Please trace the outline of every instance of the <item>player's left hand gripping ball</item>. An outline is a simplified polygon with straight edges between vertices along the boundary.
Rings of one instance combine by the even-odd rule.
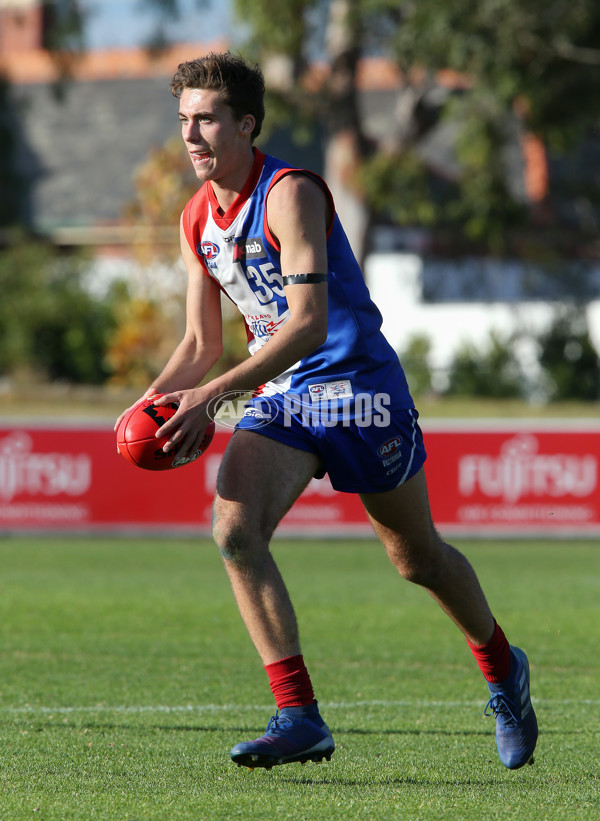
[[[191,463],[200,457],[209,446],[213,438],[215,430],[215,423],[211,421],[205,430],[200,447],[193,455],[185,458],[178,458],[176,448],[166,453],[162,449],[169,437],[155,437],[156,432],[178,411],[178,403],[171,403],[161,406],[155,406],[154,401],[159,395],[153,397],[137,403],[121,421],[117,430],[117,451],[129,462],[141,468],[154,471],[167,470]]]

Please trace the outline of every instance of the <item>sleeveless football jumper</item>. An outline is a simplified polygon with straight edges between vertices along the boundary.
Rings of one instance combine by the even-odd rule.
[[[267,223],[266,202],[270,190],[285,174],[302,173],[317,181],[331,203],[333,215],[327,234],[328,333],[325,343],[259,388],[238,425],[319,455],[334,487],[356,493],[390,489],[411,476],[422,464],[425,458],[414,405],[399,358],[381,331],[382,316],[371,299],[364,278],[335,210],[330,191],[318,174],[295,168],[254,148],[254,164],[243,190],[225,214],[221,213],[211,182],[206,182],[185,206],[182,224],[187,241],[206,272],[238,308],[244,318],[250,355],[262,347],[290,317],[280,265],[280,248]],[[356,447],[365,451],[351,478],[348,465],[334,467],[339,449],[356,452]],[[365,459],[375,471],[376,479],[365,476]],[[351,443],[358,433],[360,442]]]

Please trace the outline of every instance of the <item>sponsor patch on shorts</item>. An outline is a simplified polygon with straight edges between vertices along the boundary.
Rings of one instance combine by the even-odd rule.
[[[308,390],[312,402],[315,402],[353,396],[352,386],[350,380],[339,380],[331,382],[308,384]]]
[[[402,458],[402,447],[403,441],[401,436],[397,435],[380,445],[377,452],[381,459],[384,466],[388,466]]]

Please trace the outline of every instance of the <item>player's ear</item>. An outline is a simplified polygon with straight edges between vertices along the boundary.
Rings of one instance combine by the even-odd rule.
[[[250,114],[246,114],[240,122],[240,129],[243,134],[251,135],[254,129],[256,123],[255,118]]]

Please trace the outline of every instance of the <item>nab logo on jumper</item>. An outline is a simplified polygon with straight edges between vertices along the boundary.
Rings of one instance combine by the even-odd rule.
[[[233,262],[241,262],[248,259],[266,258],[267,254],[260,238],[236,238],[235,243],[233,257]]]

